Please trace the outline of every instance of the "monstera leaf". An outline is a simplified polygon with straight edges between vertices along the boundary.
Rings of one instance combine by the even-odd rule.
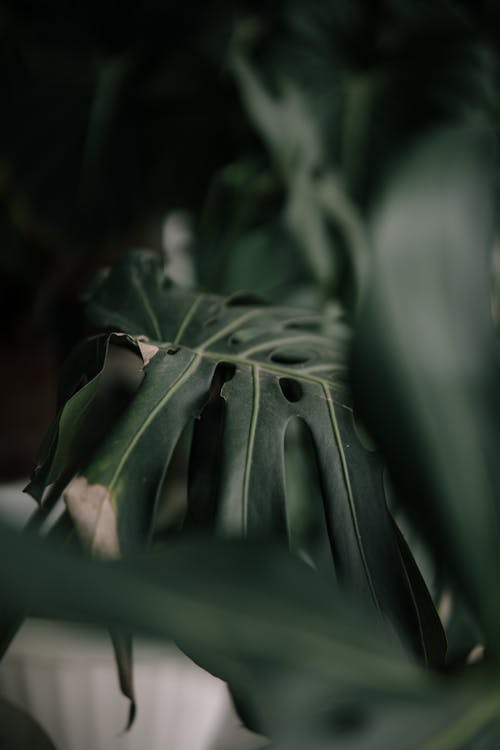
[[[408,564],[408,551],[396,535],[384,499],[382,466],[375,452],[366,448],[358,430],[346,382],[346,354],[349,332],[339,315],[329,321],[313,311],[272,307],[244,294],[223,298],[175,287],[168,281],[156,256],[133,252],[96,284],[89,302],[89,314],[98,325],[118,331],[88,344],[95,371],[87,373],[87,383],[63,404],[50,444],[33,478],[34,487],[57,481],[66,469],[66,457],[77,449],[76,422],[89,432],[97,410],[92,406],[96,389],[109,357],[111,345],[128,348],[142,361],[144,377],[129,405],[64,492],[66,504],[81,536],[94,553],[113,557],[141,547],[151,539],[164,478],[177,444],[189,423],[194,423],[190,455],[187,510],[183,527],[209,529],[226,536],[290,538],[284,454],[285,435],[291,419],[299,419],[307,426],[314,446],[323,501],[322,516],[331,546],[331,565],[339,582],[387,618],[410,648],[426,660],[439,661],[444,653],[440,626],[415,567]]]

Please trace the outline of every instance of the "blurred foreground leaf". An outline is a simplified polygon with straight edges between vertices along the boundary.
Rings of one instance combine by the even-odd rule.
[[[30,602],[30,614],[104,624],[154,637],[174,639],[204,667],[234,684],[251,707],[260,727],[283,748],[325,748],[335,740],[335,747],[441,750],[464,746],[499,715],[500,694],[486,672],[465,680],[462,687],[435,677],[408,662],[390,631],[363,610],[336,594],[308,567],[278,548],[260,543],[207,541],[199,538],[173,542],[169,549],[120,562],[102,562],[72,557],[51,548],[46,542],[1,527],[0,532],[0,595],[5,612]]]
[[[479,615],[490,645],[497,653],[500,646],[500,602],[495,593],[500,559],[499,453],[500,449],[500,367],[498,346],[490,314],[489,263],[494,229],[491,134],[485,129],[471,127],[445,131],[428,138],[405,159],[386,184],[386,189],[375,208],[372,221],[373,259],[365,300],[359,315],[354,356],[354,374],[363,411],[382,446],[411,515],[433,545],[436,556],[454,571]],[[384,395],[391,393],[389,409]]]
[[[0,698],[0,747],[4,750],[55,750],[55,746],[38,724],[26,713],[3,698]]]

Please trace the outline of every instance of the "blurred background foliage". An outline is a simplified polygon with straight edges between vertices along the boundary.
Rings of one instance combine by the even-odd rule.
[[[1,367],[5,447],[26,397],[19,391],[15,408],[15,361],[23,373],[40,343],[50,341],[46,376],[53,379],[59,360],[88,329],[77,296],[99,266],[112,264],[130,245],[154,247],[182,283],[226,294],[243,287],[276,301],[329,309],[341,304],[354,329],[351,372],[358,407],[383,452],[395,491],[394,507],[448,626],[449,666],[461,670],[473,645],[486,644],[486,662],[452,686],[418,672],[408,677],[408,702],[401,704],[387,683],[375,699],[367,685],[349,686],[349,695],[387,719],[381,729],[349,712],[324,723],[313,721],[318,684],[313,682],[303,712],[295,710],[304,687],[278,702],[266,653],[237,670],[234,654],[226,655],[225,671],[253,700],[263,664],[277,712],[271,718],[263,705],[253,707],[285,747],[326,747],[335,735],[339,747],[495,748],[498,744],[498,673],[500,606],[496,591],[500,528],[498,460],[500,421],[498,343],[492,320],[498,323],[498,152],[500,9],[496,1],[434,0],[325,1],[175,3],[146,2],[130,10],[109,0],[71,7],[63,2],[1,1],[0,10],[2,116],[0,120],[0,304],[6,344]],[[68,581],[63,579],[60,592],[43,589],[57,611],[76,616],[68,605]],[[178,636],[179,630],[132,621],[144,631]],[[4,574],[2,587],[15,609],[21,596]],[[296,460],[291,470],[299,474],[294,486],[307,494],[308,479]],[[417,717],[423,738],[404,736],[405,723]],[[45,551],[26,545],[26,555],[51,567]],[[54,404],[45,393],[46,408],[35,428],[37,440]],[[103,621],[104,613],[97,605],[87,616]],[[16,471],[25,471],[32,445]],[[232,606],[233,588],[220,607]],[[123,608],[117,625],[133,615]],[[453,606],[445,612],[451,589]]]
[[[20,320],[31,331],[53,325],[61,304],[71,305],[74,290],[99,262],[111,262],[125,245],[160,243],[159,228],[168,211],[187,210],[193,221],[199,282],[215,291],[231,290],[247,278],[250,285],[285,295],[290,286],[312,280],[324,293],[348,297],[352,287],[350,256],[358,211],[365,211],[375,199],[382,181],[404,150],[428,129],[455,120],[474,123],[496,116],[496,46],[497,11],[495,3],[425,2],[277,2],[264,9],[259,3],[223,1],[178,6],[149,0],[141,8],[126,9],[113,2],[91,2],[73,9],[56,0],[40,3],[3,1],[0,6],[1,68],[3,99],[0,146],[2,314],[16,337]]]

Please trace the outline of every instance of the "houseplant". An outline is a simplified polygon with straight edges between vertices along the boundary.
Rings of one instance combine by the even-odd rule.
[[[74,529],[93,555],[115,558],[136,551],[151,542],[162,496],[172,501],[162,487],[177,444],[191,423],[187,501],[182,520],[182,534],[213,531],[220,536],[283,541],[327,575],[335,588],[336,580],[389,621],[409,650],[426,663],[438,666],[444,662],[444,643],[439,620],[402,536],[397,534],[386,509],[381,465],[375,454],[361,443],[345,383],[345,348],[349,333],[339,317],[328,320],[302,308],[272,307],[241,293],[227,298],[195,293],[171,284],[156,255],[133,252],[95,284],[88,307],[95,324],[120,330],[91,339],[77,350],[64,371],[60,411],[45,440],[40,459],[27,490],[41,503],[38,517],[43,520],[63,489],[66,510],[57,526],[67,521],[65,537]],[[294,508],[285,474],[285,442],[287,429],[295,417],[309,429],[316,456],[322,507]],[[110,362],[124,346],[136,359],[124,359],[118,385],[136,377],[130,390],[137,389],[114,426],[103,418],[104,407],[112,401],[113,384],[106,383]],[[133,700],[130,658],[126,645],[116,633],[114,639],[124,692]],[[139,362],[144,370],[143,381],[138,385]],[[328,323],[328,336],[321,332]]]
[[[436,677],[408,663],[382,625],[382,636],[368,614],[344,605],[342,594],[324,590],[319,579],[273,550],[249,549],[243,544],[176,546],[152,559],[110,565],[69,560],[56,588],[20,565],[14,584],[6,575],[1,581],[8,601],[23,603],[15,586],[21,583],[35,611],[92,617],[111,624],[177,636],[198,659],[230,681],[279,746],[432,747],[496,747],[498,707],[496,655],[498,608],[495,592],[498,539],[496,461],[498,430],[496,383],[497,351],[489,310],[487,262],[494,228],[495,48],[481,24],[489,9],[469,12],[464,4],[428,6],[393,3],[387,5],[373,43],[354,47],[363,59],[359,68],[341,68],[349,92],[342,167],[348,178],[347,201],[332,167],[331,153],[316,152],[329,121],[321,118],[323,100],[296,75],[273,77],[273,35],[260,34],[258,24],[239,26],[239,44],[256,41],[272,85],[262,78],[246,47],[233,49],[232,65],[254,120],[268,142],[290,192],[290,215],[307,205],[309,222],[294,221],[319,259],[333,221],[337,247],[350,250],[346,284],[328,279],[352,306],[355,332],[351,372],[364,416],[380,442],[396,483],[399,501],[421,532],[441,571],[475,614],[488,657],[482,665],[466,670],[462,659],[453,666],[460,674]],[[342,4],[345,16],[329,7],[330,26],[300,25],[298,38],[321,41],[324,28],[340,27],[334,50],[352,49],[353,29],[365,43],[371,39],[360,5]],[[31,559],[54,575],[60,557],[37,543],[15,540]],[[82,582],[93,581],[94,593],[72,591],[70,575]],[[15,542],[4,534],[5,560]],[[203,628],[194,618],[206,616]],[[206,625],[217,621],[220,631]]]

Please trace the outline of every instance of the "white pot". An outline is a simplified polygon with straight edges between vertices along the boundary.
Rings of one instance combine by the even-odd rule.
[[[59,750],[215,750],[219,748],[259,748],[259,739],[239,726],[233,711],[225,684],[198,667],[173,646],[161,646],[139,642],[134,649],[134,673],[138,711],[133,727],[127,732],[123,731],[127,718],[128,702],[120,693],[109,638],[64,625],[35,620],[30,620],[24,625],[0,666],[0,694],[26,710],[44,728]]]

